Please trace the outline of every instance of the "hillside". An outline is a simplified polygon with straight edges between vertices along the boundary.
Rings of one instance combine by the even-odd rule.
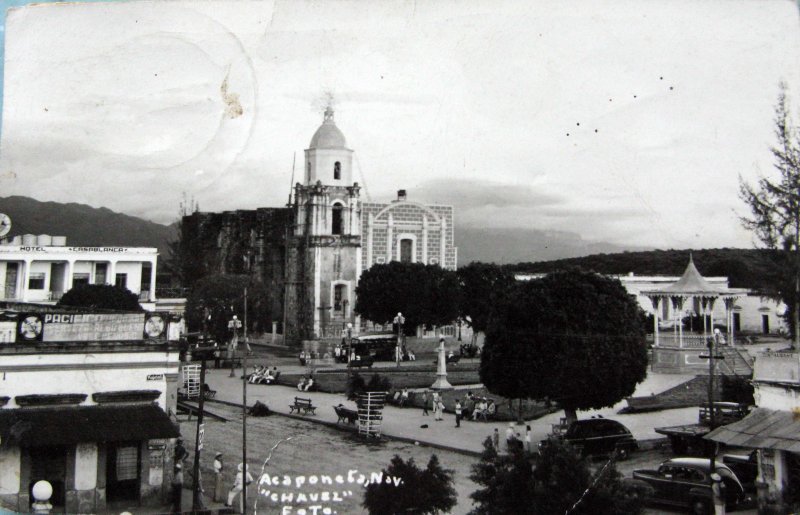
[[[686,250],[660,250],[606,254],[597,254],[583,257],[560,259],[552,261],[524,262],[507,266],[513,272],[544,273],[566,267],[575,266],[600,273],[621,275],[631,273],[638,275],[681,275],[685,269],[691,253],[696,266],[703,276],[727,276],[731,287],[753,288],[758,289],[764,284],[774,266],[770,260],[770,251],[761,249],[746,249],[724,248],[722,249]]]
[[[166,226],[112,211],[106,208],[94,208],[87,205],[72,203],[41,202],[28,197],[18,196],[0,197],[0,212],[8,215],[12,221],[11,236],[26,234],[45,234],[66,236],[68,245],[85,246],[157,247],[162,258],[168,256],[168,242],[176,238],[175,226]]]

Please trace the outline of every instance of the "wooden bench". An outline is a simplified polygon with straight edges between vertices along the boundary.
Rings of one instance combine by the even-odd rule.
[[[342,406],[333,406],[338,418],[337,423],[346,422],[351,424],[355,424],[357,420],[358,416],[357,412],[354,410],[346,408]]]
[[[213,399],[215,396],[217,392],[216,390],[212,390],[207,383],[203,383],[203,390],[204,398],[207,399]]]
[[[371,357],[362,357],[361,359],[351,360],[347,367],[356,368],[360,368],[364,367],[371,368],[374,363],[374,359]]]
[[[313,406],[310,398],[302,398],[294,397],[294,404],[289,405],[290,409],[290,414],[294,413],[296,410],[299,415],[301,409],[304,415],[310,414],[316,415],[315,414],[316,407]]]
[[[456,364],[460,361],[461,357],[460,355],[455,355],[451,356],[447,356],[446,359],[446,364]],[[434,360],[433,359],[433,364],[438,364],[438,358]]]

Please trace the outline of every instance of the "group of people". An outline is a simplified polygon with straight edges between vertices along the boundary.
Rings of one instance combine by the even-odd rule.
[[[319,358],[319,353],[315,351],[310,351],[302,350],[299,355],[299,361],[301,366],[305,366],[309,364],[310,360]]]
[[[483,397],[474,396],[471,391],[465,395],[464,404],[464,417],[476,421],[481,417],[487,420],[496,414],[496,405],[494,400]]]
[[[297,386],[298,391],[311,391],[311,390],[315,383],[313,375],[303,376],[298,383]]]
[[[246,485],[250,485],[254,480],[241,462],[238,466],[238,471],[234,479],[234,483],[225,496],[225,489],[223,483],[223,452],[216,452],[213,464],[215,476],[213,502],[224,502],[226,507],[231,507],[236,497],[240,495]],[[174,460],[175,465],[172,483],[172,489],[173,500],[172,513],[182,513],[181,499],[184,480],[184,467],[189,455],[183,444],[183,440],[179,438],[176,442]],[[240,497],[240,511],[244,513],[243,501]]]
[[[530,425],[526,425],[524,438],[519,432],[515,431],[515,424],[511,421],[505,433],[506,439],[506,447],[507,451],[511,451],[513,449],[523,450],[527,452],[533,452],[532,441],[532,430]],[[495,427],[492,437],[492,442],[497,452],[500,452],[500,437],[499,430]]]
[[[248,382],[252,384],[272,384],[276,380],[279,373],[276,366],[275,366],[270,370],[268,366],[264,365],[257,365],[252,373],[248,377]]]

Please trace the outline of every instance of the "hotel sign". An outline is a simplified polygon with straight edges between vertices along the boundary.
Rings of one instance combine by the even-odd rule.
[[[9,254],[25,252],[41,254],[85,254],[89,253],[106,254],[152,254],[157,252],[157,248],[143,248],[115,247],[111,246],[107,247],[57,246],[18,246],[2,245],[0,248],[0,254]]]
[[[27,313],[21,314],[18,321],[17,334],[17,341],[63,342],[116,341],[142,340],[142,330],[145,320],[145,313],[105,314],[67,313],[54,313]]]

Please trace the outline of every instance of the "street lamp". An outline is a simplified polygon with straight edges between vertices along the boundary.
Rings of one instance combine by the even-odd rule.
[[[352,342],[352,334],[353,324],[349,322],[347,324],[347,340],[348,344],[347,351],[347,355],[346,362],[349,363],[351,354]]]
[[[398,312],[397,316],[394,318],[393,322],[397,328],[397,334],[396,353],[395,351],[396,359],[396,366],[399,367],[400,363],[400,352],[401,338],[403,334],[403,325],[405,320],[401,312]]]
[[[719,329],[716,329],[712,337],[707,338],[708,354],[701,354],[700,359],[708,359],[709,363],[709,381],[708,394],[709,416],[709,423],[712,431],[716,428],[716,421],[714,401],[714,380],[715,360],[725,359],[724,355],[719,355],[715,354],[715,344],[719,344],[721,336]],[[712,443],[710,446],[710,469],[711,473],[715,473],[715,466],[716,444]]]

